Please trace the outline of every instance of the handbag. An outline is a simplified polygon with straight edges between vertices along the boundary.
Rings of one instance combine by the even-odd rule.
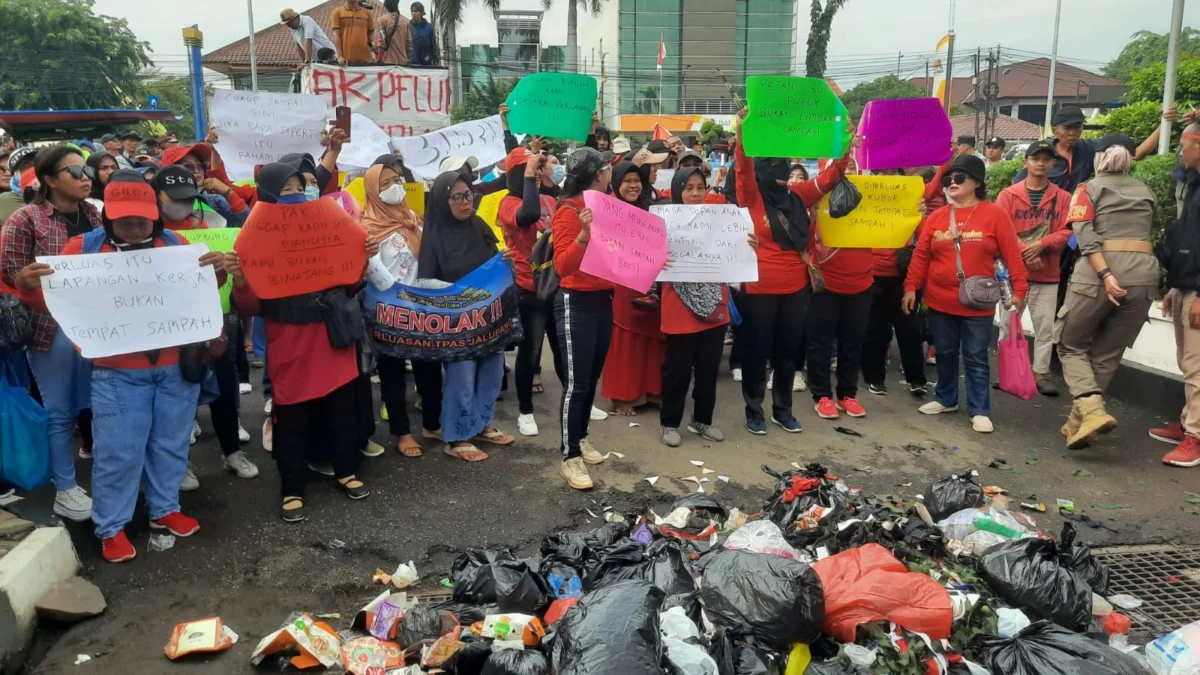
[[[1016,312],[1010,313],[1008,338],[1001,341],[998,347],[999,353],[998,363],[999,367],[999,388],[1023,400],[1029,400],[1036,396],[1038,392],[1029,357],[1028,343],[1022,327],[1020,315]]]
[[[552,236],[552,230],[548,229],[537,240],[531,250],[530,263],[534,279],[534,287],[537,298],[543,302],[550,302],[559,290],[560,279],[554,264],[554,250]],[[565,200],[559,202],[559,208],[566,207],[574,209],[578,214],[582,211],[575,205]]]
[[[802,253],[801,258],[806,266],[810,285],[813,293],[819,293],[824,292],[826,287],[822,272],[819,268],[813,261],[810,255],[806,253]]]
[[[31,491],[50,483],[50,452],[48,436],[48,414],[18,382],[16,375],[6,360],[0,360],[0,479],[26,491]]]
[[[0,353],[20,349],[30,342],[33,333],[32,322],[26,309],[15,295],[7,294],[0,294]]]
[[[961,253],[961,237],[956,227],[955,211],[952,205],[949,216],[949,230],[952,236],[955,253],[956,273],[959,283],[959,302],[970,309],[983,310],[992,309],[1001,299],[1001,286],[994,276],[978,276],[966,277],[963,267]],[[974,212],[967,219],[968,224]]]

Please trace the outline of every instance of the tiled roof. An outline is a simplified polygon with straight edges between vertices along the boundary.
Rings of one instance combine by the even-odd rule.
[[[997,136],[1007,141],[1022,140],[1035,140],[1042,137],[1042,130],[1039,125],[1006,115],[997,115],[993,133],[987,137]],[[975,134],[975,113],[970,113],[950,117],[954,137],[970,134]],[[980,148],[987,139],[981,135],[977,140]],[[982,114],[980,118],[982,128]]]
[[[290,29],[277,21],[272,25],[255,33],[255,47],[258,68],[263,69],[277,69],[281,67],[294,67],[298,61],[298,53]],[[202,62],[204,66],[225,74],[248,69],[250,65],[249,41],[248,36],[203,55]],[[312,17],[332,40],[332,34],[330,21],[333,9],[344,4],[344,0],[329,0],[300,13]],[[379,2],[375,13],[380,16],[386,13]]]
[[[1034,98],[1046,96],[1050,62],[1049,58],[1039,58],[1000,67],[998,98]],[[1087,98],[1092,87],[1121,87],[1122,82],[1093,73],[1060,61],[1056,65],[1054,98]],[[970,77],[956,77],[953,81],[953,99],[955,104],[966,103],[974,99]],[[927,89],[926,77],[910,78],[911,83]],[[978,76],[981,92],[987,80],[987,71],[981,71]]]

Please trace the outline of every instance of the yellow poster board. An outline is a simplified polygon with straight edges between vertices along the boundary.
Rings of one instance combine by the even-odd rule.
[[[361,206],[365,208],[365,186],[363,177],[359,177],[345,185],[343,189],[355,199]]]
[[[856,186],[862,195],[862,202],[849,214],[841,219],[830,216],[829,194],[818,205],[817,224],[822,244],[832,248],[866,248],[897,249],[906,246],[921,220],[919,205],[924,193],[924,182],[919,176],[847,176],[848,180]]]
[[[411,210],[419,215],[424,216],[425,210],[425,187],[424,183],[404,183],[404,187],[406,194],[406,203]]]
[[[502,251],[507,249],[503,233],[498,224],[498,211],[501,200],[508,195],[508,190],[505,189],[482,197],[476,214],[490,227],[495,235],[498,242],[498,249]]]

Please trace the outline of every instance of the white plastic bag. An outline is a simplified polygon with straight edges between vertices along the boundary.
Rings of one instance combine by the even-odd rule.
[[[697,639],[701,636],[698,628],[686,615],[682,607],[673,607],[665,612],[660,613],[660,632],[663,637],[662,642],[667,652],[667,657],[678,670],[686,675],[718,675],[718,667],[714,659],[700,647],[686,641],[690,639]]]
[[[1027,616],[1021,611],[1017,609],[1005,608],[998,608],[996,611],[998,620],[997,625],[997,634],[1003,637],[1011,637],[1019,632],[1031,623]]]
[[[796,560],[807,563],[811,561],[811,557],[797,550],[789,544],[776,524],[767,520],[760,520],[746,524],[729,535],[724,545],[725,550],[743,550]]]
[[[1156,675],[1200,675],[1200,620],[1187,625],[1147,645],[1145,650],[1147,659]]]

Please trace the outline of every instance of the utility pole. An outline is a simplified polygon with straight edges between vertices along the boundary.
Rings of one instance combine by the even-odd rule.
[[[972,106],[975,111],[975,116],[974,129],[977,140],[980,135],[980,127],[979,123],[980,111],[980,96],[978,75],[979,71],[981,53],[981,49],[977,47],[977,52],[974,56],[973,69],[971,80],[973,89],[972,102]]]
[[[257,64],[253,10],[253,0],[247,0],[249,32],[249,44],[251,77],[251,89],[258,92],[258,73]]]
[[[198,28],[197,24],[183,30],[183,40],[189,55],[189,67],[193,122],[193,135],[196,142],[200,142],[206,137],[207,127],[205,112],[205,92],[202,62],[203,34]]]
[[[896,76],[899,80],[901,76],[901,60],[903,55],[902,52],[898,52],[897,63],[897,67]]]
[[[606,76],[605,69],[606,53],[603,49],[603,39],[599,39],[600,75],[600,85],[599,89],[600,107],[600,117],[602,124],[605,118],[605,100]]]
[[[925,73],[926,91],[927,97],[932,97],[932,81],[930,75],[930,61],[927,59],[925,63]]]
[[[946,98],[944,102],[945,111],[949,114],[950,111],[953,91],[953,75],[955,36],[954,26],[955,20],[955,10],[956,0],[950,0],[949,31],[948,53],[946,69]]]
[[[1057,52],[1059,37],[1059,30],[1061,14],[1062,0],[1057,0],[1054,26],[1053,41],[1048,84],[1045,116],[1044,121],[1045,135],[1049,136],[1051,132],[1051,127],[1056,79]],[[1175,0],[1180,12],[1182,12],[1182,0]]]
[[[1164,112],[1174,104],[1174,100],[1180,51],[1181,32],[1184,6],[1184,0],[1174,0],[1172,12],[1164,88],[1163,107]],[[1160,129],[1158,153],[1161,155],[1170,153],[1170,138],[1172,123],[1163,118],[1160,123]]]

